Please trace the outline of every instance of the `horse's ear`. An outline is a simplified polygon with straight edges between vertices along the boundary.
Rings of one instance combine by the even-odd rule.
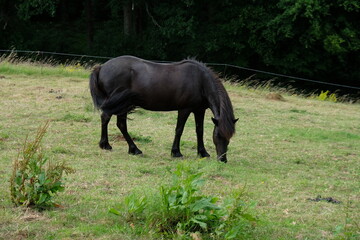
[[[236,119],[234,119],[233,122],[234,124],[240,119],[238,118]]]
[[[218,119],[214,118],[212,118],[212,120],[216,127],[217,125],[218,127]]]

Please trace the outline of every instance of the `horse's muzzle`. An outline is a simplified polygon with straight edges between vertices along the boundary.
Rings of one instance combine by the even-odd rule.
[[[224,163],[227,163],[227,158],[226,154],[222,154],[224,155],[220,155],[218,158],[218,160]]]

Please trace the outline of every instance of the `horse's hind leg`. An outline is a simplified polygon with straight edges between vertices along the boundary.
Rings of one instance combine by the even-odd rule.
[[[184,110],[179,110],[178,112],[177,125],[175,131],[175,136],[171,152],[171,155],[174,157],[181,157],[183,156],[180,151],[180,139],[184,129],[185,124],[191,112],[191,111],[186,109]]]
[[[198,154],[202,157],[210,157],[204,146],[203,137],[204,120],[205,110],[207,109],[201,109],[194,112],[194,113],[196,125],[196,129],[198,150]]]
[[[102,113],[101,116],[101,138],[99,144],[100,148],[107,150],[111,150],[112,148],[108,141],[108,124],[111,118],[111,115],[105,114],[107,113]]]
[[[142,151],[137,148],[137,147],[128,133],[127,128],[126,115],[117,116],[117,125],[123,135],[129,146],[129,154],[138,155],[138,154],[142,154]]]

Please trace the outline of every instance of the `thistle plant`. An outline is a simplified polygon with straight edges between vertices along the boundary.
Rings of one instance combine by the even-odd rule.
[[[55,163],[49,160],[43,153],[41,147],[41,142],[49,125],[49,121],[39,128],[33,141],[29,141],[27,136],[23,146],[23,149],[19,151],[18,157],[14,161],[12,175],[10,179],[10,194],[12,202],[17,206],[36,207],[34,208],[42,209],[54,206],[56,206],[52,199],[57,193],[64,190],[64,185],[62,177],[64,172],[68,174],[74,172],[74,170],[66,165],[65,162],[59,163]]]

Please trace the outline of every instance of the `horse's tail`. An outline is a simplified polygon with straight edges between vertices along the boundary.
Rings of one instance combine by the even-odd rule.
[[[125,88],[118,88],[112,93],[100,107],[102,111],[110,115],[125,115],[135,109],[136,105],[138,105],[137,100],[137,95],[129,89]]]
[[[90,76],[90,78],[89,85],[91,94],[95,108],[100,109],[101,109],[101,107],[107,97],[106,94],[101,88],[99,84],[99,73],[101,69],[101,66],[98,66],[94,68]]]
[[[104,112],[109,115],[124,115],[130,112],[136,108],[137,102],[136,94],[129,89],[120,87],[116,89],[109,95],[102,89],[99,83],[99,73],[102,67],[100,66],[95,67],[90,76],[90,83],[89,81],[90,90],[94,105],[97,109],[101,109]]]

